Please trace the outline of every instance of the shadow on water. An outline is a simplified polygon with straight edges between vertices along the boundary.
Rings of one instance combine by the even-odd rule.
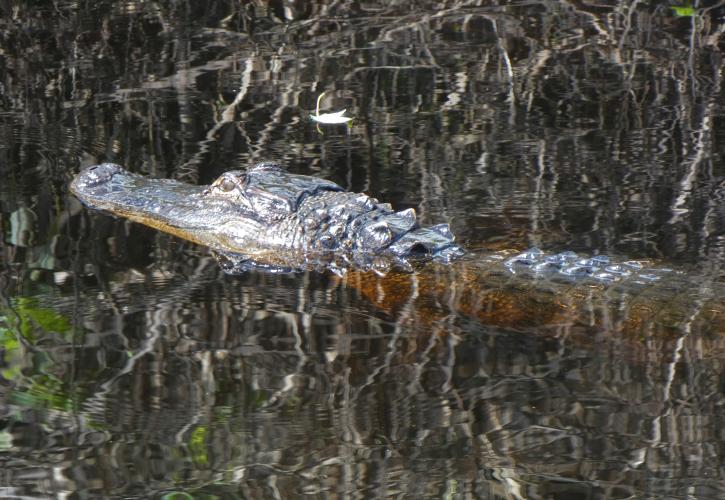
[[[458,498],[719,498],[723,497],[723,296],[724,202],[722,54],[725,8],[717,2],[555,2],[523,3],[441,2],[39,2],[33,6],[11,1],[0,5],[0,372],[0,497],[324,498],[355,497]],[[404,208],[415,207],[424,223],[448,222],[472,256],[451,266],[430,266],[414,274],[316,273],[223,275],[207,250],[139,226],[86,210],[67,191],[68,182],[83,166],[109,160],[150,176],[207,184],[221,172],[275,159],[295,172],[318,175]],[[531,246],[640,259],[676,269],[654,287],[580,285],[511,275],[494,259]],[[352,126],[317,128],[309,118],[322,91],[324,112],[348,109]]]

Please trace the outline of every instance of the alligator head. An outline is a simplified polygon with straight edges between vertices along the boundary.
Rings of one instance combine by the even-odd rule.
[[[262,267],[272,270],[291,270],[341,262],[359,268],[370,268],[380,264],[381,258],[389,264],[408,264],[413,261],[435,260],[448,261],[462,254],[446,224],[429,227],[419,227],[414,209],[395,212],[391,207],[365,195],[347,192],[335,183],[314,177],[291,174],[275,163],[261,163],[245,172],[227,171],[209,186],[195,186],[171,180],[153,179],[129,172],[116,164],[105,163],[84,169],[72,182],[71,191],[86,205],[147,225],[209,247],[222,256],[221,261],[227,271],[236,272],[252,267]]]

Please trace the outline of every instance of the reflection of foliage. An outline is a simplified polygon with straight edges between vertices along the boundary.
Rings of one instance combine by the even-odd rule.
[[[205,496],[201,497],[197,496],[193,496],[185,492],[170,492],[161,496],[162,500],[183,500],[199,498],[209,498]]]
[[[36,299],[23,297],[19,297],[15,301],[14,305],[15,311],[20,319],[20,333],[28,340],[32,340],[34,336],[34,326],[43,331],[48,333],[53,332],[66,336],[70,333],[72,325],[68,318],[52,310],[40,307]]]
[[[190,436],[189,443],[189,448],[191,455],[191,457],[195,464],[202,467],[208,463],[207,446],[206,440],[207,438],[207,426],[200,425],[194,429]]]
[[[68,318],[52,310],[40,306],[35,298],[21,297],[14,299],[11,310],[6,310],[0,318],[0,344],[4,353],[2,377],[19,385],[12,393],[10,400],[24,407],[40,408],[45,407],[71,411],[75,399],[68,391],[65,383],[52,373],[52,368],[56,363],[49,352],[35,347],[38,341],[50,335],[56,335],[66,340],[72,335],[72,325]]]
[[[0,317],[0,341],[5,353],[5,362],[11,367],[3,370],[2,375],[9,380],[16,378],[22,365],[22,360],[26,355],[23,346],[32,346],[38,339],[41,333],[55,333],[66,337],[71,331],[71,323],[67,318],[51,310],[39,307],[36,299],[20,297],[14,300],[13,308]],[[36,364],[37,369],[43,367]],[[36,356],[35,363],[39,361]]]
[[[691,17],[695,14],[695,10],[692,6],[686,5],[688,6],[673,6],[671,7],[677,17]]]
[[[74,412],[77,408],[77,403],[81,395],[70,392],[68,386],[63,381],[52,375],[46,374],[38,374],[30,377],[30,381],[29,385],[26,389],[13,391],[10,398],[11,402],[25,408],[49,408],[69,412]]]

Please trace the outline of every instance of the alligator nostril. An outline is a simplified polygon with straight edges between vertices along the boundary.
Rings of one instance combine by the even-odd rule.
[[[116,173],[123,171],[121,166],[111,163],[105,163],[97,165],[89,167],[80,174],[81,183],[87,187],[95,187],[106,183],[111,180]]]

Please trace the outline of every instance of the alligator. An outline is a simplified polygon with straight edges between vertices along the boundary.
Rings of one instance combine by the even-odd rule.
[[[412,208],[396,212],[389,205],[363,194],[349,192],[333,182],[310,176],[291,174],[276,163],[261,163],[244,172],[232,171],[223,174],[209,186],[195,186],[172,180],[153,179],[127,171],[111,162],[85,168],[71,183],[71,191],[87,206],[121,216],[211,248],[225,272],[233,274],[259,269],[275,272],[330,269],[377,306],[392,311],[418,304],[416,320],[431,326],[452,312],[475,318],[481,323],[520,329],[548,327],[605,325],[608,330],[628,331],[637,339],[655,330],[676,335],[696,327],[720,334],[725,331],[725,297],[721,282],[693,277],[677,270],[647,266],[637,261],[610,261],[606,256],[581,257],[571,252],[549,254],[533,249],[523,252],[465,252],[457,243],[447,224],[421,227]]]

